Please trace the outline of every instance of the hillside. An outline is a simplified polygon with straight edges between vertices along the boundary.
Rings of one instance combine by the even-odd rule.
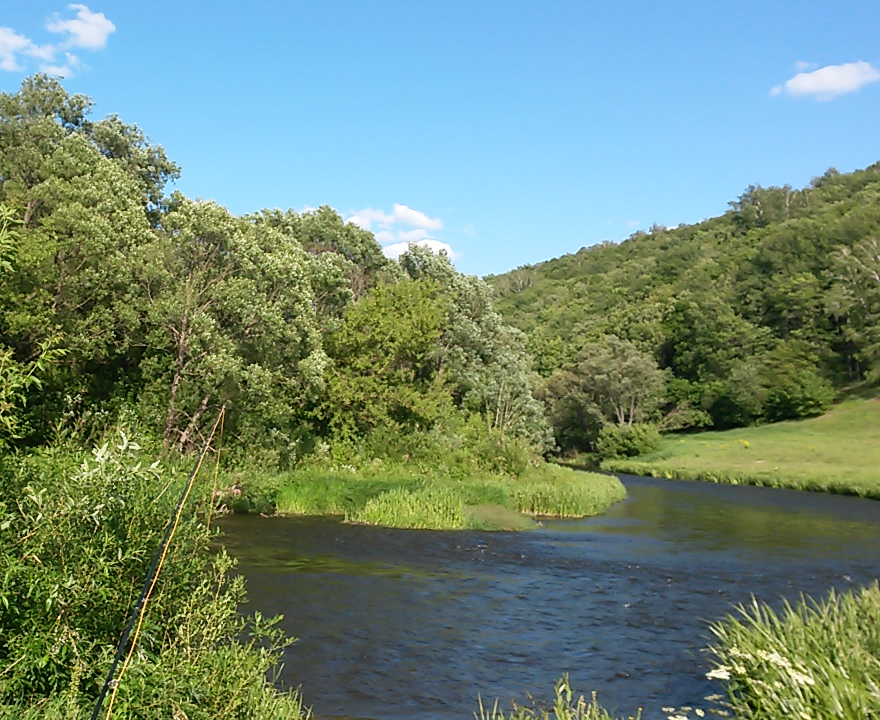
[[[595,392],[578,384],[582,363],[613,335],[650,358],[665,375],[664,393],[635,420],[655,420],[671,428],[693,426],[730,427],[815,414],[826,407],[835,389],[861,382],[877,372],[880,335],[880,284],[875,277],[880,265],[880,162],[846,175],[831,169],[802,189],[749,187],[723,215],[697,224],[639,232],[619,244],[604,243],[552,260],[486,279],[495,289],[498,308],[505,320],[526,333],[536,369],[545,379],[545,392],[558,438],[565,440],[566,423],[584,422],[588,411],[571,407],[571,394],[583,391],[595,400]]]

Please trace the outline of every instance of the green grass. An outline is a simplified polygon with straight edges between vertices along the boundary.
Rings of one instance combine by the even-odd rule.
[[[529,468],[519,477],[477,471],[466,479],[440,474],[433,476],[419,469],[401,465],[360,468],[344,468],[304,467],[275,479],[275,505],[277,513],[299,515],[341,515],[351,522],[406,528],[512,530],[524,529],[536,525],[528,516],[582,517],[604,513],[612,503],[625,499],[626,491],[615,477],[577,471],[543,463]]]
[[[604,461],[601,467],[610,471],[671,478],[792,488],[854,495],[880,499],[880,398],[847,400],[837,405],[824,415],[816,418],[719,432],[706,432],[683,436],[665,436],[661,446],[656,452],[636,458]]]
[[[575,698],[569,682],[568,676],[564,675],[555,685],[555,698],[552,705],[538,704],[533,699],[530,705],[518,705],[514,702],[511,709],[506,715],[497,699],[491,708],[484,706],[481,697],[478,701],[478,711],[473,714],[477,720],[552,720],[614,720],[612,716],[599,705],[595,691],[588,703],[583,696]],[[635,717],[630,716],[629,720],[641,720],[641,709]]]
[[[880,592],[876,583],[860,590],[837,594],[832,591],[825,600],[817,602],[804,598],[794,606],[787,603],[778,615],[769,606],[755,602],[739,609],[738,614],[710,626],[717,643],[709,649],[717,658],[716,668],[708,674],[723,681],[735,716],[742,719],[775,718],[803,718],[851,720],[880,717]]]

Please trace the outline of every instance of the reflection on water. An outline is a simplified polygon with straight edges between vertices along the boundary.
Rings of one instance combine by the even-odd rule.
[[[424,532],[352,526],[325,519],[226,518],[226,545],[249,580],[250,610],[285,614],[284,628],[301,639],[286,653],[282,679],[289,685],[302,685],[304,696],[320,718],[471,718],[478,696],[507,699],[550,696],[554,680],[567,671],[577,691],[597,690],[604,706],[627,714],[644,705],[646,719],[664,717],[661,706],[697,705],[718,687],[705,679],[706,623],[754,595],[769,602],[867,583],[880,573],[880,502],[810,493],[623,477],[631,496],[604,517],[581,521],[553,521],[529,533]]]

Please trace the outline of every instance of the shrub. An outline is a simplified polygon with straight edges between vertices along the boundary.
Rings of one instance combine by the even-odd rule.
[[[0,716],[79,718],[94,705],[120,637],[177,501],[173,486],[163,479],[159,467],[138,461],[139,447],[124,437],[117,446],[104,445],[74,470],[72,453],[57,452],[18,458],[5,464],[0,489],[0,667]],[[277,693],[265,679],[286,643],[272,620],[240,617],[236,609],[245,599],[244,578],[230,576],[235,563],[225,553],[209,554],[210,535],[192,503],[184,511],[145,612],[137,650],[119,686],[116,704],[120,717],[158,718],[295,718],[302,713],[296,697]]]
[[[649,453],[657,449],[660,443],[660,435],[655,426],[647,424],[636,424],[631,426],[606,425],[600,432],[596,444],[596,452],[600,459],[611,459],[623,457],[632,457]]]

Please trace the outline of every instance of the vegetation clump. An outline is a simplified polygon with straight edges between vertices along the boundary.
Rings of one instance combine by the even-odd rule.
[[[480,697],[478,711],[473,714],[477,720],[552,720],[610,720],[614,720],[613,716],[599,705],[595,691],[588,703],[582,695],[575,699],[567,674],[555,683],[554,691],[555,697],[551,707],[532,701],[531,705],[518,705],[514,702],[510,711],[506,715],[497,699],[491,708],[485,707]],[[641,709],[634,716],[630,716],[627,720],[641,720]]]
[[[147,464],[137,444],[124,437],[116,443],[103,445],[83,461],[78,452],[61,450],[4,458],[0,476],[0,717],[79,719],[90,715],[108,672],[116,647],[177,501],[175,483],[164,476],[158,464]],[[144,606],[144,621],[123,673],[113,697],[114,716],[161,720],[174,717],[207,720],[245,718],[295,719],[307,715],[297,694],[278,692],[267,679],[288,643],[277,627],[278,618],[239,614],[238,608],[246,599],[243,577],[234,575],[235,562],[224,552],[208,553],[213,536],[199,512],[185,508],[152,593]]]
[[[710,626],[716,642],[709,650],[717,657],[715,668],[707,675],[723,681],[735,716],[743,719],[789,717],[859,719],[879,716],[880,710],[880,590],[876,582],[867,587],[838,594],[832,590],[824,600],[816,601],[805,597],[793,606],[786,602],[779,613],[767,605],[753,600],[750,605],[738,607],[738,613]]]

